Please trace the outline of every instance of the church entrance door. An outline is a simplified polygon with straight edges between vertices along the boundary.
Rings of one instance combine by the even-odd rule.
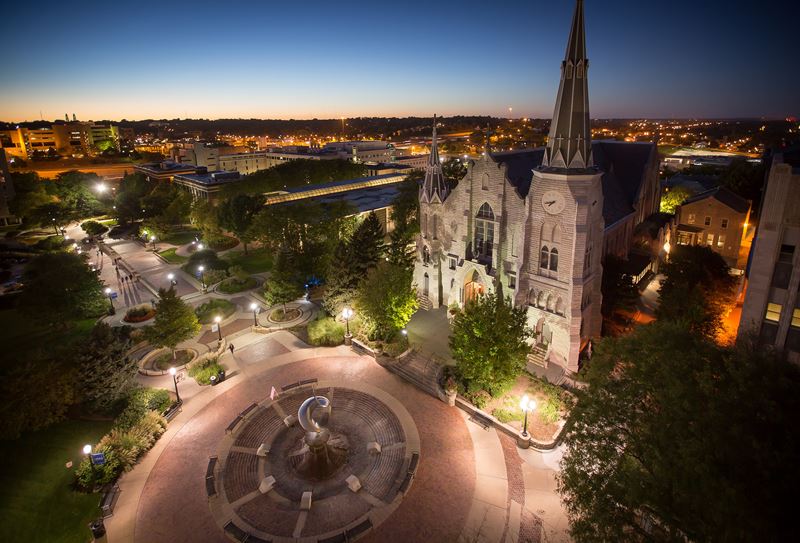
[[[423,288],[423,292],[424,296],[428,297],[429,295],[429,277],[428,273],[425,273],[424,275]]]
[[[468,303],[475,300],[480,295],[485,294],[485,287],[481,281],[479,275],[476,270],[467,282],[465,282],[464,289],[464,302]]]

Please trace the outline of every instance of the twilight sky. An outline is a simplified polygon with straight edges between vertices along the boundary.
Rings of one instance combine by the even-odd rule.
[[[511,105],[514,117],[551,117],[574,0],[394,1],[325,1],[261,0],[125,2],[86,0],[67,2],[46,1],[8,3],[0,20],[0,32],[6,45],[0,80],[0,120],[19,121],[58,118],[74,113],[82,120],[203,117],[286,118],[478,114],[507,115]],[[796,0],[784,2],[735,0],[586,0],[586,15],[591,117],[780,117],[800,114],[800,70],[797,66],[796,26],[800,13]]]

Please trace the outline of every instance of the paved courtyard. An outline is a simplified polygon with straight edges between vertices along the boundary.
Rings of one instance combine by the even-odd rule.
[[[420,463],[411,488],[394,512],[361,540],[368,542],[466,541],[566,541],[564,514],[554,490],[558,452],[547,455],[518,449],[513,440],[469,421],[463,412],[429,396],[378,365],[372,358],[357,356],[346,348],[310,348],[288,332],[281,331],[266,335],[248,333],[240,338],[235,355],[225,354],[222,361],[230,368],[231,379],[215,387],[198,387],[193,383],[181,382],[192,393],[185,402],[182,412],[171,422],[168,431],[140,463],[120,480],[122,491],[114,516],[107,520],[109,541],[166,542],[229,541],[212,515],[205,489],[205,473],[209,457],[216,454],[231,420],[252,403],[265,400],[272,388],[309,378],[374,387],[399,402],[412,417],[420,438]]]

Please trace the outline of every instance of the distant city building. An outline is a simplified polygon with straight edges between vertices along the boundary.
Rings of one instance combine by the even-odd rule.
[[[770,345],[783,352],[794,362],[800,362],[800,251],[800,148],[773,156],[759,216],[759,222],[752,250],[748,273],[748,284],[739,327],[739,335],[754,334],[762,345]]]
[[[678,245],[705,245],[721,255],[731,268],[736,268],[740,250],[750,218],[751,203],[724,187],[716,187],[689,198],[677,209],[675,232],[673,237]]]
[[[528,360],[530,364],[556,364],[573,373],[578,370],[581,353],[588,351],[591,339],[600,336],[602,259],[608,254],[627,257],[636,227],[659,209],[658,152],[655,144],[606,141],[591,142],[583,6],[579,0],[573,17],[547,148],[485,154],[468,164],[468,172],[453,189],[445,182],[438,154],[435,130],[424,182],[419,194],[421,223],[414,277],[423,307],[460,306],[501,286],[518,307],[525,308],[529,326],[537,332]]]
[[[175,174],[172,181],[177,185],[189,191],[192,196],[193,200],[205,200],[214,203],[218,201],[218,193],[225,186],[240,181],[242,177],[240,173],[236,171],[217,171],[211,172],[200,166],[194,173],[187,173]]]
[[[165,161],[161,162],[138,164],[134,166],[134,171],[144,174],[148,181],[172,181],[176,175],[185,174],[192,174],[197,172],[197,166],[190,164],[182,164],[171,161]]]
[[[6,152],[9,158],[19,158],[27,161],[37,152],[43,153],[54,152],[63,156],[84,155],[95,155],[109,148],[120,150],[120,137],[118,127],[113,125],[101,125],[89,122],[74,121],[66,123],[57,123],[48,128],[34,129],[19,127],[15,130],[0,131],[0,145]]]
[[[215,171],[219,169],[219,159],[220,153],[218,148],[203,142],[174,143],[170,151],[170,157],[174,162],[183,164],[192,165],[205,168],[209,171]]]

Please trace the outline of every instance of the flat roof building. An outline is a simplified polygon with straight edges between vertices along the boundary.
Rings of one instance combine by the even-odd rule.
[[[218,193],[223,187],[241,180],[242,178],[241,173],[234,171],[219,171],[211,172],[207,171],[202,168],[198,168],[196,172],[192,173],[176,174],[172,180],[175,184],[184,188],[192,194],[193,200],[203,200],[214,202],[218,201]]]

